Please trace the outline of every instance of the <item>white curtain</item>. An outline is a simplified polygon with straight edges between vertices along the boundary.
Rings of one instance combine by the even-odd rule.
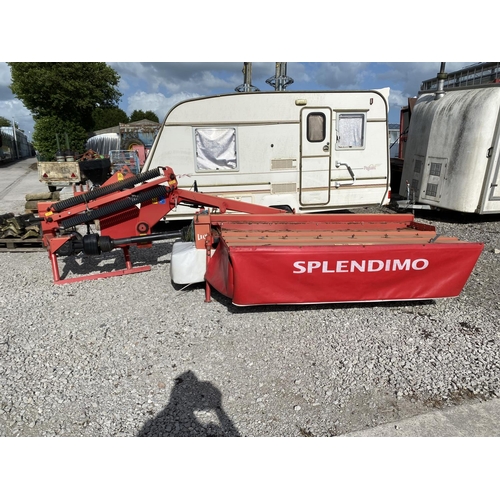
[[[237,168],[236,153],[236,132],[234,128],[227,129],[219,128],[198,128],[195,132],[197,163],[197,170],[233,170]]]
[[[338,122],[338,138],[337,147],[344,148],[358,148],[363,146],[364,134],[363,127],[364,129],[364,116],[360,114],[345,114],[343,115],[339,115]]]

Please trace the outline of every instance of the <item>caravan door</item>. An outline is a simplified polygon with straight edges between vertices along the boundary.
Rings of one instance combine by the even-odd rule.
[[[487,158],[488,156],[488,165],[486,171],[486,180],[485,192],[482,198],[481,210],[480,213],[500,213],[500,130],[497,123],[496,130],[492,142],[492,147],[488,149]]]
[[[320,107],[316,108],[309,107],[301,109],[301,127],[300,170],[299,203],[304,206],[320,206],[330,204],[330,182],[332,141],[331,137],[332,119],[332,109]]]

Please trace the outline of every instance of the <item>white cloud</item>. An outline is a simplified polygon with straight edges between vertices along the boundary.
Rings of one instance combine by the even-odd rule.
[[[128,98],[126,111],[129,116],[134,110],[153,111],[162,122],[170,109],[179,102],[189,99],[199,97],[199,94],[182,92],[168,97],[161,93],[148,93],[141,91],[135,93]]]
[[[386,63],[387,69],[371,76],[382,81],[392,81],[391,90],[395,85],[408,97],[414,96],[418,93],[422,81],[436,77],[437,74],[440,70],[441,62],[396,62],[394,63]],[[467,62],[453,62],[445,64],[445,71],[448,72],[459,70],[473,63]]]
[[[4,62],[0,62],[0,87],[7,87],[11,82],[11,76],[10,67]]]
[[[30,112],[29,112],[19,100],[15,99],[11,99],[4,101],[0,101],[0,115],[9,120],[14,120],[15,123],[17,123],[20,129],[25,131],[28,136],[28,132],[32,133],[34,125],[34,122]]]
[[[361,63],[357,62],[351,63],[344,63],[323,63],[319,64],[315,76],[315,81],[319,84],[331,89],[359,89],[362,85],[364,73],[368,63]]]
[[[235,88],[244,82],[242,71],[244,62],[113,62],[108,64],[117,71],[120,76],[119,90],[124,94],[119,106],[129,115],[136,109],[155,111],[161,121],[174,105],[183,100],[208,95],[234,92]],[[320,89],[345,90],[390,87],[391,122],[399,121],[399,107],[407,105],[407,98],[417,95],[422,80],[434,77],[440,68],[440,62],[389,62],[376,64],[359,62],[288,62],[287,73],[295,82],[287,90],[315,90]],[[7,87],[11,84],[10,69],[6,62],[0,62],[0,115],[13,119],[26,131],[33,130],[33,121],[29,112]],[[252,83],[262,91],[271,91],[271,87],[264,81],[275,75],[275,62],[252,62]],[[472,63],[451,62],[445,64],[448,72],[461,68]]]
[[[12,91],[8,88],[11,83],[11,74],[10,67],[4,62],[0,62],[0,116],[17,123],[20,129],[24,130],[29,137],[28,133],[33,131],[34,122],[30,113],[20,100],[16,99]]]
[[[121,90],[138,89],[151,93],[162,92],[173,95],[182,92],[206,95],[213,93],[215,89],[225,89],[232,92],[234,87],[242,83],[242,77],[239,76],[243,63],[195,63],[191,62],[179,63],[166,62],[146,63],[135,63],[113,62],[108,64],[121,75],[120,88]]]
[[[408,96],[403,91],[396,89],[392,89],[390,90],[389,101],[389,105],[392,107],[398,107],[407,106],[408,104]]]

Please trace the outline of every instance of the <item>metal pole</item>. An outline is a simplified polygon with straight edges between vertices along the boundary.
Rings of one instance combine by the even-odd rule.
[[[252,62],[243,62],[244,66],[242,71],[244,76],[244,83],[241,85],[235,88],[235,91],[240,92],[258,92],[259,90],[258,88],[252,85]]]
[[[286,87],[294,82],[294,80],[286,75],[287,69],[287,62],[276,62],[275,65],[275,76],[270,78],[266,80],[266,84],[267,83],[272,86],[275,90],[280,92],[286,90]]]
[[[19,159],[19,154],[17,140],[17,136],[16,132],[14,119],[12,119],[12,126],[14,142],[16,154],[16,159]]]
[[[442,62],[440,67],[440,71],[437,76],[437,90],[435,96],[435,100],[442,98],[444,95],[444,82],[447,77],[447,75],[445,71],[445,67],[446,63]]]

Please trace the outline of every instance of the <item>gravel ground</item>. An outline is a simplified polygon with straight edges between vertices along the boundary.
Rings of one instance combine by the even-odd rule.
[[[416,219],[435,224],[442,233],[485,243],[485,250],[459,298],[411,303],[236,308],[226,298],[214,292],[211,304],[204,302],[204,286],[175,289],[170,282],[169,263],[172,242],[155,243],[150,250],[131,249],[134,264],[152,264],[151,272],[60,286],[54,285],[46,251],[23,253],[0,252],[0,399],[0,436],[336,436],[452,405],[494,398],[500,394],[500,337],[498,331],[500,315],[500,217],[472,217],[450,220],[435,212]],[[68,258],[61,263],[62,276],[123,267],[121,251],[97,257]]]

